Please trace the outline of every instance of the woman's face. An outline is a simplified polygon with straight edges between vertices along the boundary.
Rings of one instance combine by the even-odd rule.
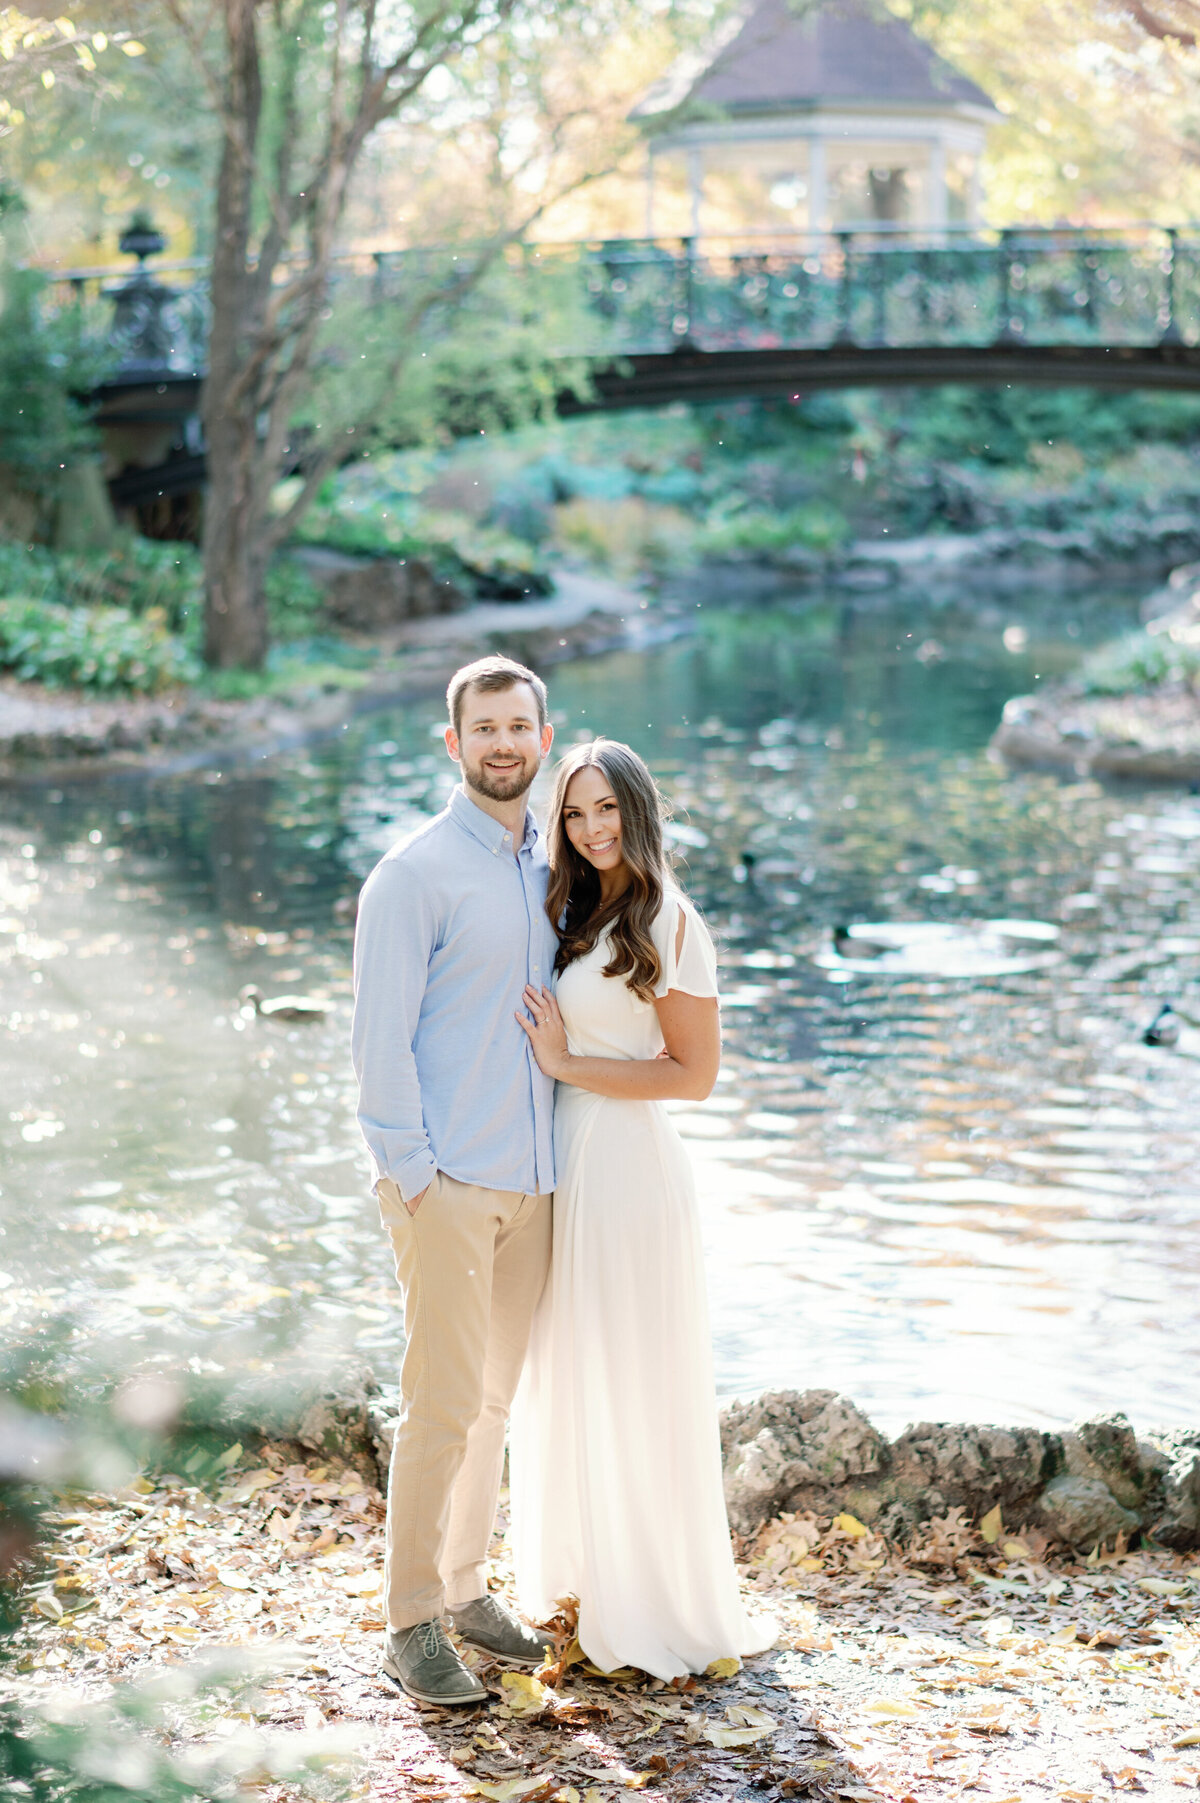
[[[618,804],[603,770],[597,766],[585,766],[571,778],[564,797],[563,824],[568,839],[577,852],[600,872],[615,870],[623,864],[621,815]]]

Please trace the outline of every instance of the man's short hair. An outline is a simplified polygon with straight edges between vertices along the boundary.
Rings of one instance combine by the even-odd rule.
[[[531,670],[509,657],[499,654],[493,654],[474,661],[455,672],[448,686],[446,699],[450,720],[456,734],[461,734],[462,701],[468,692],[491,693],[501,692],[522,683],[528,684],[534,692],[537,702],[539,725],[544,727],[548,719],[548,701],[545,683]]]

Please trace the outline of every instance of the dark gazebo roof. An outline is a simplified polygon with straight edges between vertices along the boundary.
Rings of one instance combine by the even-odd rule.
[[[996,112],[987,94],[943,60],[906,26],[870,0],[830,0],[804,11],[794,10],[787,0],[758,0],[734,34],[700,72],[677,70],[636,108],[633,117],[647,117],[687,101],[715,106],[732,113],[771,112],[832,102],[923,107],[966,106]]]

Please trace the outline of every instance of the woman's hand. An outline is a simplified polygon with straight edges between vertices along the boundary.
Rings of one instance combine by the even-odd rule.
[[[546,1076],[563,1080],[570,1057],[565,1027],[554,995],[547,989],[526,985],[523,998],[528,1014],[518,1012],[515,1017],[529,1039],[538,1065]]]

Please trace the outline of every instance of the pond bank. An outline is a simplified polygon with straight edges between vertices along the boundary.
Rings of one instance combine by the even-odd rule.
[[[162,1736],[159,1744],[198,1763],[224,1749],[261,1775],[297,1770],[306,1755],[358,1782],[354,1793],[393,1803],[425,1797],[523,1803],[614,1803],[633,1789],[676,1803],[725,1795],[926,1803],[973,1789],[1010,1803],[1035,1794],[1085,1799],[1127,1789],[1160,1798],[1200,1785],[1200,1735],[1195,1708],[1198,1559],[1164,1551],[1115,1552],[1091,1561],[973,1529],[953,1508],[903,1555],[851,1518],[786,1513],[735,1546],[745,1605],[779,1620],[777,1646],[743,1665],[730,1659],[675,1690],[630,1669],[607,1677],[581,1660],[571,1611],[554,1618],[556,1661],[533,1679],[465,1651],[489,1693],[479,1709],[429,1710],[412,1703],[380,1675],[383,1495],[353,1470],[280,1443],[247,1449],[219,1483],[202,1489],[173,1474],[142,1476],[117,1495],[71,1493],[47,1523],[51,1557],[26,1587],[27,1608],[0,1697],[17,1699],[36,1733],[77,1724],[108,1745],[116,1693]],[[260,1683],[236,1705],[249,1724],[238,1741],[214,1740],[204,1661],[252,1659]],[[513,1598],[512,1566],[499,1534],[491,1546],[492,1587]]]
[[[557,571],[554,597],[516,603],[481,603],[456,613],[412,620],[375,634],[346,639],[375,655],[369,670],[321,671],[317,681],[300,674],[292,687],[243,699],[223,699],[190,688],[159,696],[96,697],[81,691],[54,690],[12,678],[0,678],[0,780],[85,774],[100,769],[182,770],[216,762],[243,764],[333,733],[361,713],[439,691],[459,664],[499,648],[542,667],[619,648],[647,643],[681,628],[672,609],[656,608],[652,623],[644,596],[604,577],[573,570]]]
[[[1035,694],[1011,698],[990,747],[994,753],[1012,764],[1064,771],[1080,777],[1111,777],[1153,782],[1200,783],[1200,696],[1195,683],[1200,672],[1200,566],[1191,563],[1174,569],[1165,586],[1148,596],[1142,607],[1143,629],[1090,655],[1079,677],[1047,687]]]
[[[974,1521],[992,1517],[1031,1527],[1052,1542],[1089,1553],[1098,1545],[1141,1537],[1178,1550],[1200,1549],[1200,1429],[1160,1430],[1139,1436],[1123,1413],[1102,1414],[1061,1432],[970,1423],[916,1423],[889,1441],[851,1400],[830,1390],[774,1391],[727,1405],[720,1414],[726,1499],[733,1528],[750,1537],[783,1511],[806,1511],[832,1517],[846,1510],[892,1543],[909,1544],[921,1538],[931,1522],[953,1508]],[[240,1384],[220,1406],[232,1431],[288,1438],[326,1456],[358,1460],[386,1480],[397,1407],[394,1391],[379,1388],[371,1368],[355,1357],[319,1369],[262,1371]],[[201,1412],[214,1408],[215,1391],[201,1405]]]

